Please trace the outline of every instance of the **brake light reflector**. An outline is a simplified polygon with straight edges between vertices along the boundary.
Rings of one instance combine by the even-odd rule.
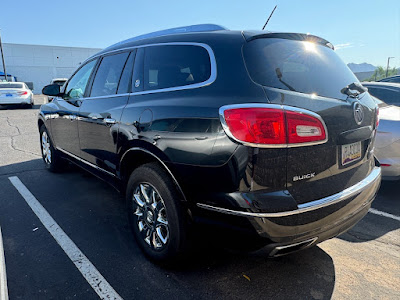
[[[379,118],[379,107],[377,107],[376,118],[376,129],[378,127],[380,119]]]
[[[229,109],[224,111],[224,117],[230,131],[236,139],[249,143],[260,144],[285,144],[286,140],[284,120],[284,112],[279,110],[266,108],[239,108],[235,109]]]
[[[26,95],[29,93],[27,91],[24,91],[16,93],[21,96]]]
[[[322,120],[316,114],[302,110],[298,110],[277,105],[268,105],[272,108],[260,105],[250,106],[234,105],[221,108],[220,113],[224,128],[228,135],[240,142],[244,143],[270,146],[272,147],[301,146],[306,143],[311,144],[317,144],[325,142],[327,138],[327,134]]]

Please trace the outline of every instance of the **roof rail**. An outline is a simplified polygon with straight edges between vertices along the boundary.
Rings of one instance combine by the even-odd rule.
[[[203,32],[223,30],[228,30],[227,28],[219,25],[213,24],[199,24],[197,25],[193,25],[168,29],[163,30],[141,35],[122,41],[111,46],[111,47],[129,42],[131,42],[144,39],[158,37],[168,35],[181,33],[198,32]]]

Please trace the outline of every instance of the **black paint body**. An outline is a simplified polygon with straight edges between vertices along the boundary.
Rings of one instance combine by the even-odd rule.
[[[207,44],[211,48],[215,56],[217,74],[215,81],[202,87],[164,92],[142,93],[140,88],[132,87],[132,93],[94,98],[85,97],[75,102],[58,97],[53,102],[40,107],[39,125],[45,124],[57,149],[65,150],[62,154],[121,190],[133,167],[152,160],[162,162],[176,180],[176,184],[182,192],[182,199],[194,220],[212,219],[217,223],[227,223],[266,238],[273,245],[286,244],[314,237],[320,241],[335,236],[349,228],[365,215],[380,184],[373,185],[348,201],[303,214],[276,218],[252,218],[234,216],[208,211],[198,207],[198,203],[239,211],[256,212],[276,212],[296,210],[300,204],[320,199],[339,192],[363,180],[376,167],[371,145],[374,138],[376,105],[366,92],[359,101],[365,112],[363,123],[359,125],[354,122],[352,97],[346,100],[322,97],[271,88],[259,85],[250,78],[242,53],[243,47],[247,42],[241,32],[231,31],[217,31],[204,33],[170,35],[121,44],[104,49],[99,55],[105,55],[111,51],[131,51],[144,45],[177,42],[190,42]],[[322,145],[276,149],[258,148],[241,145],[228,137],[221,126],[218,111],[224,104],[266,103],[281,104],[306,109],[319,114],[325,122],[328,130],[328,141]],[[351,143],[362,140],[362,159],[350,165],[341,166],[341,145]],[[294,182],[292,177],[314,172],[316,176],[312,178]],[[107,117],[116,120],[116,124],[108,124],[104,122]],[[142,65],[137,59],[134,67]],[[90,89],[91,77],[85,96]]]

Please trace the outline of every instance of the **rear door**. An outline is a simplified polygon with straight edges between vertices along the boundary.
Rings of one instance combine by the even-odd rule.
[[[135,51],[131,52],[125,52],[104,56],[100,62],[94,78],[90,92],[90,96],[83,101],[80,107],[78,127],[81,151],[81,157],[88,162],[100,167],[105,170],[114,174],[117,162],[116,151],[119,127],[122,112],[128,101],[131,84],[132,71],[135,57]]]
[[[287,152],[287,189],[299,204],[322,198],[339,192],[365,178],[375,165],[372,153],[376,116],[376,105],[367,92],[344,89],[350,84],[358,81],[354,75],[328,45],[326,41],[316,38],[312,41],[307,41],[308,36],[291,35],[278,38],[261,38],[250,41],[244,47],[244,56],[250,75],[255,82],[263,85],[269,102],[296,109],[304,109],[318,114],[325,123],[328,139],[324,144],[312,144],[288,145]]]

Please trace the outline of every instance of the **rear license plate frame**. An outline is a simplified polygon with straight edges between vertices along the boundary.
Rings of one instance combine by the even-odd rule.
[[[359,141],[354,143],[342,145],[341,148],[341,164],[342,166],[346,166],[352,163],[359,161],[362,157],[362,148],[361,141]]]

